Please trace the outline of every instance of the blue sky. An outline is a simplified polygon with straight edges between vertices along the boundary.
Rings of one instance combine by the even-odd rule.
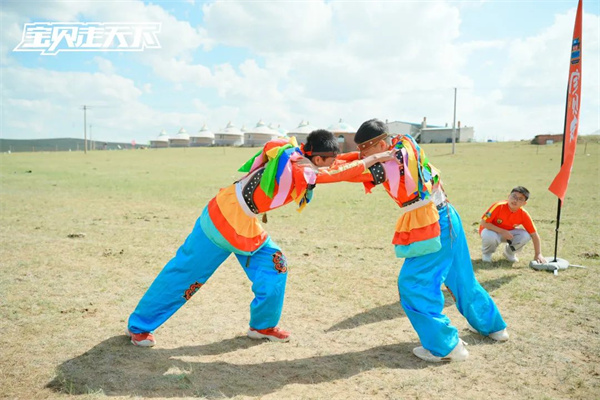
[[[145,143],[164,130],[173,135],[182,127],[192,134],[205,124],[216,133],[230,121],[238,127],[253,127],[260,120],[291,131],[304,119],[316,127],[325,128],[341,120],[357,128],[367,118],[420,122],[425,116],[431,125],[452,124],[453,88],[458,88],[457,118],[463,125],[474,126],[476,140],[525,140],[537,134],[562,132],[570,47],[577,1],[499,1],[160,1],[4,1],[1,12],[1,138],[83,137],[83,105],[92,106],[87,114],[88,125],[93,125],[93,139]],[[133,52],[60,52],[53,56],[13,51],[22,39],[24,24],[38,22],[160,22],[159,48]],[[582,100],[580,134],[591,134],[600,129],[600,99],[599,0],[584,0]]]

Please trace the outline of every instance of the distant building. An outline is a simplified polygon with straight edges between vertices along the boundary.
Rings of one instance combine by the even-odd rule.
[[[335,135],[338,141],[338,144],[342,152],[348,152],[356,150],[356,146],[354,142],[354,138],[357,130],[350,125],[346,123],[340,118],[338,123],[332,125],[327,128],[330,131]]]
[[[190,146],[195,147],[201,147],[212,146],[214,143],[214,133],[207,128],[205,123],[202,128],[194,135],[190,135]]]
[[[452,133],[453,129],[446,124],[446,126],[428,126],[426,116],[421,123],[415,123],[400,121],[386,122],[390,134],[395,135],[403,134],[404,135],[410,135],[419,143],[452,143]],[[455,139],[456,143],[465,142],[470,142],[474,140],[474,127],[461,126],[460,120],[455,131]]]
[[[562,142],[563,140],[563,134],[547,134],[543,135],[536,135],[532,141],[531,140],[531,144],[536,144],[540,145],[551,144],[557,142]]]
[[[186,130],[182,127],[174,137],[170,138],[169,139],[169,146],[172,147],[189,147],[190,142],[190,138]]]
[[[249,147],[262,146],[269,141],[277,138],[280,136],[278,131],[271,128],[266,125],[262,120],[259,120],[255,127],[251,129],[246,130],[243,134],[244,138],[244,145]]]
[[[228,122],[227,126],[221,130],[215,133],[215,145],[220,146],[239,146],[243,145],[244,141],[244,133],[230,122]]]
[[[165,148],[169,147],[169,137],[166,131],[163,129],[160,133],[156,139],[150,140],[150,147],[153,148]]]
[[[424,144],[431,143],[452,143],[453,127],[432,127],[430,128],[426,127],[421,129],[420,133],[418,136],[417,141]],[[460,121],[459,121],[455,130],[455,143],[462,143],[474,141],[474,131],[473,127],[467,127],[465,126],[461,127]]]
[[[386,119],[386,124],[388,128],[388,132],[393,136],[400,135],[410,135],[415,138],[417,138],[419,133],[423,127],[426,127],[426,119],[425,117],[422,123],[413,123],[401,121],[396,121],[388,122]]]
[[[312,131],[318,129],[313,126],[307,121],[302,120],[299,124],[297,128],[290,130],[287,134],[288,137],[296,137],[298,144],[305,143],[307,137]]]

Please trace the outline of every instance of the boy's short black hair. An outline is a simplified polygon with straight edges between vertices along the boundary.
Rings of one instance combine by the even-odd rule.
[[[515,192],[519,193],[525,196],[526,200],[528,200],[530,195],[530,194],[529,190],[522,186],[517,186],[511,190],[511,194]]]
[[[311,132],[307,137],[304,147],[305,156],[311,160],[313,156],[334,157],[341,152],[334,134],[330,131],[323,129],[319,129]]]
[[[359,128],[356,133],[354,137],[354,141],[357,145],[365,142],[369,140],[377,137],[383,134],[388,134],[387,126],[383,121],[374,118],[364,122]]]

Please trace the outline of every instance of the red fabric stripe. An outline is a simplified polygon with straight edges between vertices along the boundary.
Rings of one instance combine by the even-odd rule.
[[[234,228],[230,225],[222,214],[214,197],[208,204],[208,211],[211,219],[214,225],[228,242],[239,250],[250,252],[256,250],[267,238],[268,234],[264,231],[259,235],[252,238],[248,238],[238,235]]]
[[[434,223],[421,228],[414,229],[408,232],[396,232],[393,239],[392,243],[399,245],[407,245],[419,241],[430,239],[440,235],[441,232],[439,223],[437,221]]]

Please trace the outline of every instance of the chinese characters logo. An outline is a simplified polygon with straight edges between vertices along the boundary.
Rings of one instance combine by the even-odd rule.
[[[78,22],[73,23],[59,22],[42,23],[37,21],[36,23],[25,23],[21,42],[17,45],[13,51],[20,52],[39,52],[43,55],[55,55],[59,52],[106,51],[142,51],[146,49],[152,49],[161,48],[157,35],[161,29],[161,23],[154,22],[134,23],[126,23],[122,22],[106,23],[92,22],[88,23]]]

